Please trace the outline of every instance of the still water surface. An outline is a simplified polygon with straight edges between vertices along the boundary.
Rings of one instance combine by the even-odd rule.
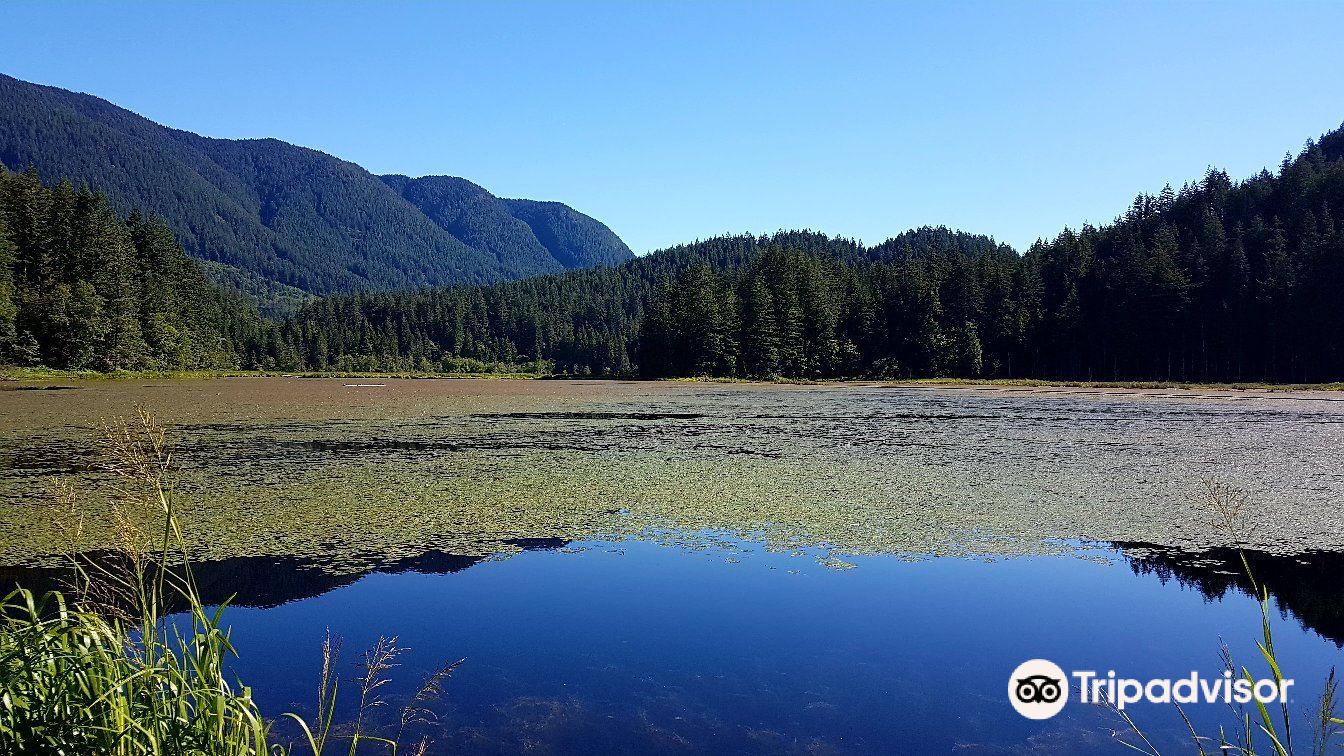
[[[381,635],[395,634],[407,650],[387,692],[391,709],[400,706],[435,664],[465,658],[435,709],[437,753],[1126,753],[1113,731],[1125,729],[1114,715],[1098,707],[1073,704],[1047,723],[1022,720],[1006,702],[1007,675],[1025,658],[1047,657],[1067,669],[1094,669],[1137,678],[1221,674],[1220,639],[1226,640],[1238,660],[1258,671],[1259,606],[1220,568],[1182,568],[1163,560],[1133,563],[1108,549],[1088,549],[1087,556],[1034,556],[989,561],[950,557],[913,561],[883,556],[855,557],[853,570],[828,569],[810,554],[773,554],[749,543],[693,550],[636,541],[538,546],[506,559],[455,560],[440,554],[399,564],[333,588],[315,571],[250,564],[246,583],[270,606],[232,611],[240,670],[270,712],[310,710],[319,669],[319,645],[327,629],[344,639],[347,676],[355,676],[354,657]],[[1344,661],[1335,639],[1341,637],[1338,558],[1314,564],[1329,593],[1298,593],[1308,613],[1323,604],[1331,608],[1309,628],[1286,604],[1274,616],[1275,639],[1288,675],[1299,679],[1293,706],[1307,713],[1329,668]],[[1168,752],[1190,752],[1189,741],[1172,708],[1142,703],[1131,710],[1154,743]],[[1188,713],[1209,734],[1232,719],[1222,705],[1195,705]],[[1291,561],[1263,565],[1276,581],[1292,577]]]

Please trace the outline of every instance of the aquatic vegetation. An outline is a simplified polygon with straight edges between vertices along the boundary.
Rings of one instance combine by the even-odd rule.
[[[1210,512],[1184,503],[1191,481],[1211,472],[1256,469],[1257,516],[1274,523],[1243,545],[1273,554],[1340,546],[1344,515],[1336,505],[1337,470],[1344,466],[1344,406],[1325,400],[1063,396],[963,390],[606,382],[388,381],[385,387],[346,387],[337,381],[276,378],[158,383],[109,391],[94,383],[70,392],[4,392],[0,397],[16,422],[11,433],[0,432],[0,534],[0,563],[32,566],[59,563],[62,539],[42,506],[42,479],[51,474],[79,476],[91,548],[110,542],[111,530],[100,516],[109,484],[96,473],[84,423],[125,398],[160,401],[176,419],[176,438],[187,469],[179,486],[190,553],[196,558],[319,556],[332,572],[360,571],[376,561],[434,550],[470,556],[510,553],[517,539],[639,538],[693,544],[710,530],[761,541],[779,550],[819,546],[834,555],[1002,555],[1061,552],[1080,542],[1139,542],[1181,550],[1227,545]]]
[[[1291,756],[1299,751],[1295,747],[1294,716],[1287,700],[1280,699],[1274,711],[1257,700],[1253,708],[1243,704],[1228,704],[1235,725],[1220,727],[1216,737],[1200,734],[1178,704],[1174,704],[1188,728],[1194,749],[1202,756],[1210,753],[1254,755]],[[1239,558],[1244,575],[1251,585],[1259,605],[1261,633],[1256,645],[1269,674],[1256,676],[1249,668],[1236,663],[1229,647],[1223,642],[1221,649],[1226,673],[1230,678],[1252,682],[1258,679],[1269,679],[1282,688],[1286,677],[1274,644],[1270,592],[1267,585],[1257,580],[1248,558],[1243,551]],[[1215,517],[1221,531],[1234,543],[1243,543],[1249,538],[1248,525],[1252,504],[1249,492],[1229,482],[1216,478],[1205,478],[1201,484],[1201,497],[1206,507]],[[1311,713],[1311,753],[1322,755],[1338,743],[1338,737],[1344,730],[1344,721],[1337,712],[1336,699],[1338,689],[1335,669],[1327,674],[1318,706]],[[1161,756],[1161,752],[1145,734],[1143,728],[1125,710],[1107,704],[1128,729],[1125,734],[1138,742],[1121,739],[1122,744],[1148,756]]]
[[[54,518],[67,540],[73,574],[68,593],[52,592],[40,597],[19,587],[0,601],[0,753],[133,754],[215,754],[222,756],[297,753],[271,739],[271,724],[263,719],[249,687],[225,672],[235,649],[223,620],[228,602],[208,609],[197,587],[173,493],[173,462],[165,431],[142,411],[133,419],[106,426],[107,470],[119,483],[109,516],[116,550],[93,555],[82,551],[85,518],[72,487],[58,484],[55,495],[59,509]],[[444,681],[462,662],[446,664],[429,677],[408,704],[402,707],[392,737],[372,717],[384,702],[377,696],[401,652],[394,638],[382,638],[365,658],[356,718],[348,727],[334,725],[339,686],[335,673],[337,642],[327,637],[315,730],[297,714],[286,715],[301,728],[313,756],[334,752],[346,741],[353,756],[362,742],[376,744],[395,755],[407,735],[429,715],[424,704],[441,694]],[[158,526],[157,538],[141,527],[136,515],[151,514]],[[428,740],[420,739],[417,753],[424,753]]]
[[[83,753],[128,754],[174,752],[247,754],[264,753],[267,729],[247,688],[235,686],[223,676],[221,664],[231,647],[216,615],[193,610],[189,636],[163,636],[155,623],[138,624],[133,629],[90,612],[73,609],[56,593],[40,599],[25,591],[14,591],[3,600],[4,621],[0,628],[0,684],[6,692],[0,699],[0,749],[8,753]]]
[[[1117,491],[1099,490],[1094,499],[1070,498],[1099,479],[1070,480],[1083,464],[1079,456],[1035,452],[1027,440],[1058,433],[1086,415],[1108,417],[1108,435],[1121,441],[1097,465],[1137,456],[1115,428],[1142,439],[1154,431],[1133,413],[1088,400],[1067,409],[1046,402],[1026,412],[1001,398],[967,405],[959,401],[883,404],[868,394],[768,395],[731,389],[622,400],[544,396],[469,397],[414,413],[376,391],[352,395],[365,404],[316,409],[317,418],[271,418],[250,424],[213,416],[172,432],[184,469],[173,476],[174,547],[169,554],[144,545],[163,526],[155,507],[119,507],[125,477],[100,469],[100,450],[80,440],[85,428],[51,430],[24,459],[30,474],[0,476],[15,494],[0,511],[7,527],[22,528],[25,537],[4,539],[0,562],[58,564],[76,534],[80,550],[115,548],[142,556],[127,563],[170,562],[168,577],[190,574],[195,605],[203,604],[198,574],[183,567],[195,560],[304,555],[306,565],[338,577],[437,552],[468,563],[540,544],[556,549],[571,541],[639,539],[710,551],[743,539],[843,570],[856,563],[849,555],[1010,554],[1071,550],[1077,542],[1051,540],[1057,533],[1159,533],[1158,545],[1263,543],[1266,533],[1217,534],[1223,515],[1207,506],[1158,503],[1159,492],[1175,490],[1167,480],[1134,487],[1146,498],[1125,501]],[[277,731],[292,732],[301,751],[333,753],[359,742],[378,750],[397,740],[414,748],[428,709],[417,693],[395,712],[378,694],[399,657],[397,641],[388,637],[368,660],[355,687],[328,674],[316,707],[301,724],[288,718],[265,732],[269,744]],[[1185,407],[1161,421],[1188,439],[1201,423],[1255,423],[1219,405],[1212,410]],[[1004,447],[985,442],[974,448],[953,449],[952,442],[987,433],[1015,434],[1016,465],[1034,467],[1030,480],[998,458]],[[60,517],[38,487],[52,467],[77,473],[80,496],[57,495]],[[1240,517],[1275,523],[1257,499]],[[1304,530],[1296,523],[1268,534],[1282,540]],[[1171,450],[1133,442],[1133,448],[1168,458]],[[1191,535],[1163,533],[1179,517]],[[362,697],[367,720],[345,714]],[[325,648],[329,673],[337,657],[334,640]],[[163,637],[179,659],[186,655],[172,635]],[[1307,438],[1335,432],[1328,426],[1306,429]],[[396,418],[368,417],[392,405]],[[131,457],[123,468],[153,469]],[[331,700],[338,694],[348,702],[339,714]],[[1182,472],[1205,464],[1198,460],[1176,466]],[[1050,476],[1039,473],[1052,463],[1062,468]],[[248,691],[230,679],[235,698]]]
[[[138,424],[110,425],[112,472],[123,484],[111,517],[122,559],[90,560],[71,555],[75,573],[69,599],[57,592],[39,598],[20,587],[0,602],[0,748],[7,753],[157,754],[162,753],[258,754],[266,752],[267,728],[247,687],[228,679],[224,669],[233,648],[222,622],[223,607],[210,612],[197,600],[190,568],[162,569],[180,538],[166,475],[170,462],[163,435],[143,414]],[[153,508],[163,523],[157,553],[125,512]],[[82,538],[82,518],[71,506],[74,492],[64,487],[57,493],[69,516],[58,518],[72,545]],[[169,597],[185,599],[189,614],[186,624],[163,622]]]
[[[397,660],[405,650],[399,646],[397,637],[381,637],[372,648],[365,652],[360,674],[355,681],[358,686],[358,704],[354,721],[344,728],[337,726],[335,720],[340,683],[336,670],[338,666],[341,644],[328,633],[322,645],[322,669],[318,691],[317,709],[313,724],[296,714],[288,713],[284,716],[293,721],[302,732],[303,742],[314,756],[321,756],[339,741],[349,741],[349,756],[357,755],[361,742],[386,748],[393,756],[399,751],[410,728],[416,725],[433,723],[434,715],[427,705],[442,694],[444,681],[466,660],[460,660],[441,666],[426,678],[407,703],[400,708],[394,735],[382,736],[370,721],[375,711],[388,703],[380,697],[379,689],[388,684],[390,671],[399,664]],[[429,736],[422,736],[416,744],[415,754],[423,756],[429,745]]]

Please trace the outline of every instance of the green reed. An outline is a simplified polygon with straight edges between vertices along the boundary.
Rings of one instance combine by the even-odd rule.
[[[248,686],[227,674],[227,661],[237,655],[223,620],[228,601],[212,609],[206,608],[193,576],[172,498],[172,461],[165,430],[142,410],[132,418],[108,424],[104,429],[107,468],[119,485],[108,514],[117,542],[112,552],[86,557],[80,544],[84,526],[71,487],[55,484],[56,517],[68,539],[72,578],[66,591],[39,596],[20,587],[0,600],[0,753],[131,756],[296,754],[300,751],[272,741],[271,723],[263,718]],[[394,639],[382,639],[365,661],[355,722],[337,727],[336,642],[329,637],[323,647],[324,666],[315,727],[291,713],[304,737],[298,747],[317,756],[339,752],[396,754],[407,729],[430,718],[426,704],[440,693],[442,682],[461,662],[447,665],[430,677],[402,711],[392,738],[370,724],[371,712],[385,703],[377,696],[401,650]],[[140,528],[146,509],[160,520],[153,533]],[[415,751],[422,754],[429,744],[422,738]]]
[[[1336,671],[1332,668],[1326,677],[1321,698],[1304,723],[1295,717],[1287,701],[1281,699],[1273,710],[1257,700],[1253,706],[1229,704],[1230,724],[1221,725],[1216,736],[1201,735],[1179,704],[1174,704],[1188,730],[1194,751],[1202,756],[1214,754],[1245,756],[1295,756],[1301,743],[1300,726],[1295,737],[1294,722],[1311,725],[1310,755],[1323,756],[1336,744],[1344,726],[1336,707],[1337,686]],[[1224,481],[1211,478],[1203,480],[1201,495],[1218,528],[1235,544],[1245,544],[1251,505],[1246,491]],[[1285,678],[1273,641],[1271,605],[1268,587],[1256,578],[1244,551],[1239,549],[1241,566],[1259,605],[1261,629],[1255,645],[1274,683],[1281,684]],[[1161,752],[1127,712],[1110,705],[1111,711],[1129,728],[1127,735],[1137,739],[1138,743],[1120,739],[1121,744],[1148,756],[1161,756]],[[1237,664],[1229,647],[1222,643],[1221,655],[1225,668],[1234,677],[1253,682],[1257,679],[1248,667]]]

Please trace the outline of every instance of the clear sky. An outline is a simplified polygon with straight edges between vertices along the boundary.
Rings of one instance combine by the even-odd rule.
[[[216,137],[273,137],[326,151],[380,173],[449,174],[467,177],[499,195],[561,200],[606,222],[638,252],[726,232],[810,228],[876,242],[914,225],[943,224],[995,236],[1021,248],[1068,225],[1111,220],[1138,193],[1197,178],[1212,164],[1240,177],[1278,163],[1285,152],[1344,122],[1344,3],[1054,3],[681,2],[263,3],[65,3],[4,1],[0,70],[18,78],[93,93],[162,123]]]

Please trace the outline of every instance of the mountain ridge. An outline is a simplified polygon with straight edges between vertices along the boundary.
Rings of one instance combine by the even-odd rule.
[[[457,177],[424,177],[407,181],[441,180],[467,183],[486,196],[457,210],[459,232],[472,241],[465,241],[386,181],[351,161],[274,138],[220,139],[162,125],[96,96],[26,82],[0,73],[0,163],[17,171],[32,165],[48,184],[64,179],[87,184],[107,196],[110,207],[125,214],[135,207],[161,216],[192,257],[216,264],[208,269],[232,280],[231,267],[243,277],[315,294],[493,282],[634,258],[628,247],[602,223],[563,204],[572,233],[559,220],[538,229],[517,218],[488,191]],[[536,236],[540,232],[562,251],[557,258]],[[507,227],[509,234],[488,233],[495,226]]]

